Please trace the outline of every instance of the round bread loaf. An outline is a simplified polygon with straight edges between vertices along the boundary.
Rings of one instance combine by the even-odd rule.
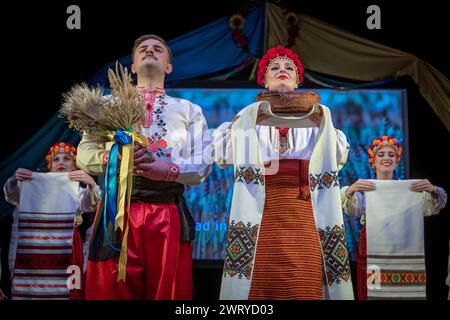
[[[296,113],[303,112],[307,113],[311,111],[315,103],[320,103],[320,95],[314,92],[309,91],[307,92],[289,92],[285,93],[274,91],[263,91],[256,96],[256,101],[266,101],[270,103],[272,112],[279,113]]]

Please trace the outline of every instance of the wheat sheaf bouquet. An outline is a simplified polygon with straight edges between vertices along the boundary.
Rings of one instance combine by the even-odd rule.
[[[131,132],[136,129],[146,112],[146,105],[136,88],[133,84],[131,76],[126,68],[119,64],[116,64],[115,71],[108,69],[108,77],[111,89],[111,96],[104,96],[103,88],[91,88],[85,83],[74,85],[69,92],[64,94],[62,106],[60,110],[60,114],[68,119],[70,127],[81,133],[87,133],[92,141],[101,143],[111,141],[117,130]]]
[[[104,187],[104,195],[102,211],[105,230],[108,221],[115,226],[114,230],[120,229],[124,233],[121,248],[116,248],[108,241],[113,249],[120,252],[118,280],[125,280],[126,271],[128,225],[125,221],[130,206],[134,160],[134,144],[138,143],[145,147],[147,143],[146,138],[137,132],[142,118],[146,115],[146,104],[134,85],[131,76],[126,68],[116,62],[115,71],[108,69],[108,77],[111,88],[111,96],[105,96],[102,88],[90,88],[86,83],[74,85],[69,92],[64,94],[60,115],[68,119],[69,126],[82,134],[87,133],[91,141],[99,143],[114,142],[110,150],[105,172]],[[120,178],[117,188],[117,174]],[[119,151],[122,157],[119,161]],[[106,231],[104,236],[109,237]],[[124,211],[126,205],[128,210]]]

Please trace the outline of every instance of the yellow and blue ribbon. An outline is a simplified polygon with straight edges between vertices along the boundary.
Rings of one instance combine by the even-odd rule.
[[[104,184],[105,196],[104,208],[103,208],[105,236],[110,247],[116,251],[120,251],[119,266],[118,281],[126,279],[127,247],[128,225],[124,231],[125,208],[125,204],[127,204],[128,213],[130,208],[134,159],[134,143],[136,142],[145,147],[147,146],[147,141],[145,137],[139,134],[134,132],[129,127],[129,131],[117,130],[113,138],[115,142],[111,148],[107,165]],[[109,239],[106,226],[108,219],[115,226],[114,230],[120,229],[124,234],[121,248],[115,247]],[[118,191],[116,188],[119,147],[122,146],[122,153],[119,174],[119,182]]]
[[[106,188],[108,196],[108,203],[107,203],[110,222],[115,224],[117,213],[117,195],[116,186],[117,168],[118,160],[119,146],[128,145],[134,141],[131,136],[121,130],[117,130],[114,136],[114,140],[115,142],[111,148],[109,158],[107,170],[107,174],[108,179],[105,179]]]

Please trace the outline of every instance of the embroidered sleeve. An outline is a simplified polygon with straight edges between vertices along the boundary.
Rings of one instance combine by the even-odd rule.
[[[341,188],[341,202],[343,211],[350,216],[355,217],[359,217],[363,218],[363,215],[365,215],[365,198],[362,192],[356,192],[350,197],[347,196],[346,191],[349,187],[345,186]]]
[[[167,176],[165,180],[168,181],[174,181],[179,177],[180,173],[180,169],[178,165],[174,163],[169,163],[169,171]]]
[[[109,154],[108,150],[110,149],[113,144],[111,141],[105,144],[100,144],[91,140],[88,134],[83,134],[82,139],[78,146],[77,151],[77,167],[86,172],[93,175],[99,175],[103,173],[106,167],[107,158]]]
[[[232,147],[231,138],[231,131],[230,127],[232,123],[230,122],[225,122],[218,127],[212,134],[212,143],[214,151],[214,161],[220,168],[224,168],[232,165],[233,161]]]
[[[19,206],[20,194],[20,182],[19,180],[15,186],[11,182],[11,178],[9,178],[5,184],[4,187],[5,200],[10,203],[17,207]]]
[[[89,190],[89,188],[79,188],[79,197],[80,209],[82,213],[87,212],[91,212],[95,211],[95,209],[101,197],[101,192],[100,188],[97,184],[92,190]]]
[[[241,116],[245,110],[245,108],[237,113],[232,119],[231,121],[225,122],[215,129],[212,135],[212,145],[214,158],[214,162],[221,168],[225,168],[231,166],[233,163],[233,156],[231,138],[231,129],[233,125]]]
[[[429,216],[438,214],[445,206],[447,201],[447,195],[444,189],[439,187],[437,187],[437,196],[435,197],[431,194],[427,192],[423,192],[424,206],[424,216]]]
[[[348,145],[347,139],[345,135],[342,131],[338,130],[336,130],[337,134],[337,158],[338,168],[339,170],[344,166],[347,161],[350,148],[349,143]]]
[[[180,144],[176,150],[175,154],[172,152],[172,162],[176,163],[179,167],[179,177],[175,180],[179,183],[187,185],[195,185],[200,183],[208,177],[212,170],[212,164],[213,164],[211,148],[211,138],[209,133],[207,124],[200,107],[189,103],[190,109],[186,122],[188,123],[186,130],[186,136],[182,139],[180,139]]]

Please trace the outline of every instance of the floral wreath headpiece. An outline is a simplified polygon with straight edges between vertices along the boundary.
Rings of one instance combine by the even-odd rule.
[[[368,149],[369,162],[371,167],[375,166],[374,165],[374,161],[376,153],[384,146],[393,146],[395,150],[396,154],[397,161],[399,161],[401,157],[402,152],[402,148],[400,143],[398,142],[396,138],[388,136],[381,136],[372,141],[372,143]]]
[[[70,144],[65,142],[58,142],[51,146],[49,150],[50,151],[48,151],[45,159],[46,159],[48,167],[50,167],[52,159],[58,154],[62,153],[71,156],[73,159],[73,161],[76,161],[77,149]]]

